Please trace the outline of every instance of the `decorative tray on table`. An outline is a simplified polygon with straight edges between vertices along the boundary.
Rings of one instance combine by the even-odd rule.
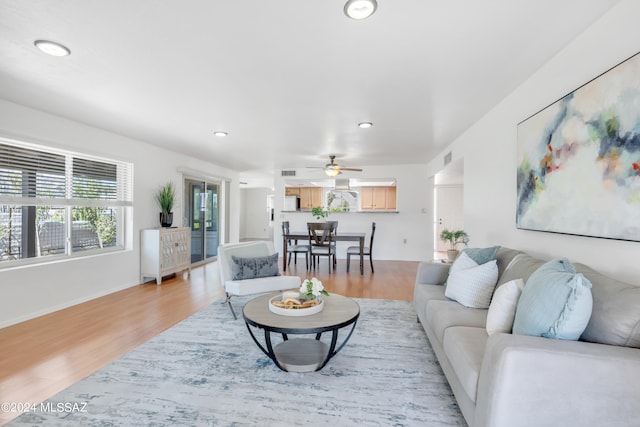
[[[292,293],[286,292],[284,293],[270,298],[268,303],[270,311],[278,315],[291,316],[308,316],[320,312],[324,307],[324,302],[322,298],[318,297],[315,299],[302,299],[298,293]]]

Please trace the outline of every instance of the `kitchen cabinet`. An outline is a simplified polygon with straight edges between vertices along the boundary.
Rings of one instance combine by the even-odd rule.
[[[191,232],[190,228],[184,227],[178,227],[174,228],[165,228],[145,229],[141,231],[141,281],[143,284],[145,278],[152,277],[156,279],[156,283],[160,285],[162,281],[162,277],[174,273],[189,269],[189,275],[191,271]]]
[[[320,187],[299,187],[300,193],[300,209],[310,209],[314,207],[323,206],[323,189]]]
[[[314,207],[321,206],[324,204],[323,197],[323,189],[320,187],[285,187],[285,196],[296,196],[300,197],[300,209],[310,209]]]
[[[396,187],[360,187],[361,209],[363,210],[396,210]]]
[[[285,187],[285,196],[300,196],[300,188],[298,187]]]
[[[387,187],[386,196],[386,208],[389,209],[396,210],[396,187]]]

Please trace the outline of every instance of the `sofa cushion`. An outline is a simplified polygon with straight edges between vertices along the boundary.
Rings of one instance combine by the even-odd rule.
[[[519,253],[513,257],[499,278],[497,286],[498,287],[510,281],[517,279],[522,279],[526,282],[531,275],[546,262],[523,253]]]
[[[523,290],[517,306],[513,329],[514,334],[537,336],[551,338],[577,340],[585,329],[589,320],[592,308],[591,283],[582,274],[577,273],[573,265],[566,259],[555,259],[544,264],[529,277]]]
[[[497,332],[511,333],[515,316],[516,309],[520,296],[525,284],[522,279],[516,279],[506,283],[495,291],[490,306],[488,310],[486,326],[487,333],[490,335]]]
[[[495,258],[497,262],[499,273],[499,277],[501,278],[504,273],[506,269],[512,261],[518,254],[522,254],[522,252],[518,250],[512,249],[505,247],[500,247],[496,254]],[[499,279],[499,284],[504,283]]]
[[[232,280],[243,280],[280,275],[278,265],[278,253],[266,256],[246,258],[231,255],[232,263]]]
[[[479,265],[484,264],[490,261],[495,259],[497,253],[501,246],[491,246],[493,247],[481,248],[465,248],[462,252],[468,255],[472,259]]]
[[[587,277],[592,284],[593,308],[591,318],[580,340],[605,344],[616,345],[640,348],[640,287],[612,279],[595,271],[589,267],[576,263],[576,269]]]
[[[444,287],[441,285],[417,284],[414,288],[414,307],[419,320],[426,323],[427,319],[426,313],[427,307],[427,302],[433,299],[449,301],[444,295]]]
[[[478,309],[466,307],[454,301],[448,300],[431,300],[427,303],[426,314],[427,324],[430,325],[440,343],[442,343],[444,334],[447,328],[454,326],[466,326],[480,328],[486,333],[485,329],[487,309]]]
[[[441,285],[436,285],[423,284],[415,286],[414,291],[414,305],[426,305],[429,300],[435,299],[448,301],[444,294],[445,287]]]
[[[475,308],[488,308],[498,276],[498,268],[495,260],[479,265],[463,251],[452,266],[447,281],[445,296],[456,301],[465,306]]]
[[[459,381],[468,397],[474,402],[476,401],[477,390],[477,386],[488,336],[486,332],[483,328],[468,327],[450,327],[444,332],[443,345],[444,351]]]

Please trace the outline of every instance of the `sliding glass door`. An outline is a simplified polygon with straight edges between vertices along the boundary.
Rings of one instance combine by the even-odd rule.
[[[219,203],[220,187],[219,183],[209,182],[191,179],[185,179],[185,220],[191,229],[191,263],[197,263],[208,259],[217,256],[217,250],[219,243],[219,231],[220,227],[219,220]]]

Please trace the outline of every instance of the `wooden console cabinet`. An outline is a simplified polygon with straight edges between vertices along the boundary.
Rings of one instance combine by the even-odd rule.
[[[191,271],[191,232],[190,228],[182,227],[177,228],[165,228],[145,229],[141,231],[141,283],[144,283],[144,279],[151,277],[156,279],[156,283],[160,285],[162,281],[162,277],[167,275],[185,270]]]

